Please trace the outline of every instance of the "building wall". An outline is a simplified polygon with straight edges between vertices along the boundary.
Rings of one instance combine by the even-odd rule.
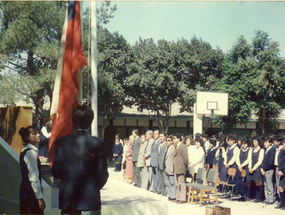
[[[127,116],[123,116],[125,117],[119,116],[121,117],[115,117],[109,125],[113,124],[108,129],[112,126],[113,132],[111,133],[116,133],[120,134],[121,138],[122,139],[131,135],[131,131],[134,129],[138,129],[141,133],[145,133],[149,129],[153,130],[158,129],[158,123],[148,117],[142,116],[139,120],[139,117]],[[177,132],[181,133],[185,135],[192,134],[193,130],[193,123],[192,118],[175,118],[170,121],[170,125],[168,130],[168,134],[172,134]],[[233,132],[239,135],[249,135],[253,132],[256,132],[256,122],[248,122],[247,124],[243,124],[237,123]],[[221,131],[220,126],[210,122],[208,122],[208,119],[204,119],[204,126],[208,125],[207,126],[208,130],[212,133],[217,133]],[[279,122],[279,130],[285,130],[285,122]],[[110,137],[110,133],[109,135],[108,132],[104,135]],[[99,126],[103,126],[101,125],[99,119]]]
[[[26,126],[32,125],[32,107],[19,106],[17,107],[0,108],[0,135],[19,155],[23,147],[22,143],[22,139],[18,133],[21,127],[28,127]]]

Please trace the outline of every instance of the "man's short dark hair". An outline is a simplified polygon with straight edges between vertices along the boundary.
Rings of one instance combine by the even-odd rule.
[[[135,129],[131,131],[133,132],[137,135],[139,135],[139,130],[138,129]]]
[[[228,136],[228,140],[233,140],[235,143],[237,141],[237,137],[236,134],[229,134]]]
[[[210,141],[210,145],[211,143],[215,148],[216,144],[216,140],[214,139],[210,139],[209,143]]]
[[[273,139],[272,138],[268,136],[264,136],[263,138],[263,142],[269,141],[267,142],[273,143]]]
[[[201,136],[201,134],[200,133],[196,133],[195,135],[195,139],[198,138],[202,137]]]
[[[171,135],[174,137],[175,136],[178,140],[179,138],[181,142],[182,140],[182,135],[180,133],[176,133]]]
[[[281,143],[283,141],[283,137],[281,135],[277,135],[274,137],[274,141],[275,139],[276,141]]]
[[[90,128],[92,122],[94,118],[94,114],[92,109],[89,106],[85,105],[78,105],[80,106],[75,107],[72,113],[72,119],[74,127],[75,128],[83,129],[87,129]]]

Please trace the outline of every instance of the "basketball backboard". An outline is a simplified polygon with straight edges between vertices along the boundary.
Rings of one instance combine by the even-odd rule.
[[[228,93],[207,92],[206,92],[197,92],[196,107],[196,114],[209,115],[213,114],[216,115],[228,115]]]

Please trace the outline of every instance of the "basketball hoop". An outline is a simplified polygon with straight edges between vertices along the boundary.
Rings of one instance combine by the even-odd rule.
[[[210,110],[211,111],[211,115],[213,115],[215,110],[218,110],[218,102],[216,101],[207,101],[207,110]]]
[[[228,93],[207,92],[206,92],[197,92],[196,109],[196,114],[203,115],[211,115],[216,114],[214,115],[219,115],[223,116],[224,115],[228,115]]]

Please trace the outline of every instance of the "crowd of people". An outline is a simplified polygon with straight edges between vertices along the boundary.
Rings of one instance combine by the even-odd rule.
[[[285,209],[285,134],[271,134],[259,136],[255,134],[245,137],[241,137],[234,134],[225,135],[221,134],[209,137],[205,134],[196,134],[194,138],[192,135],[184,136],[179,133],[168,135],[162,132],[149,130],[144,134],[139,135],[139,130],[133,130],[131,136],[122,141],[117,137],[113,150],[113,155],[116,161],[116,167],[115,171],[121,171],[121,164],[123,167],[124,177],[129,183],[155,193],[167,196],[170,201],[174,201],[179,204],[186,203],[186,184],[189,176],[188,167],[193,165],[195,174],[200,167],[208,170],[212,168],[218,169],[220,182],[229,182],[228,172],[229,168],[233,168],[237,171],[231,183],[235,184],[235,194],[239,196],[239,201],[245,201],[262,202],[268,205],[278,202],[278,204],[275,208]],[[241,174],[244,170],[246,173],[244,177]]]

